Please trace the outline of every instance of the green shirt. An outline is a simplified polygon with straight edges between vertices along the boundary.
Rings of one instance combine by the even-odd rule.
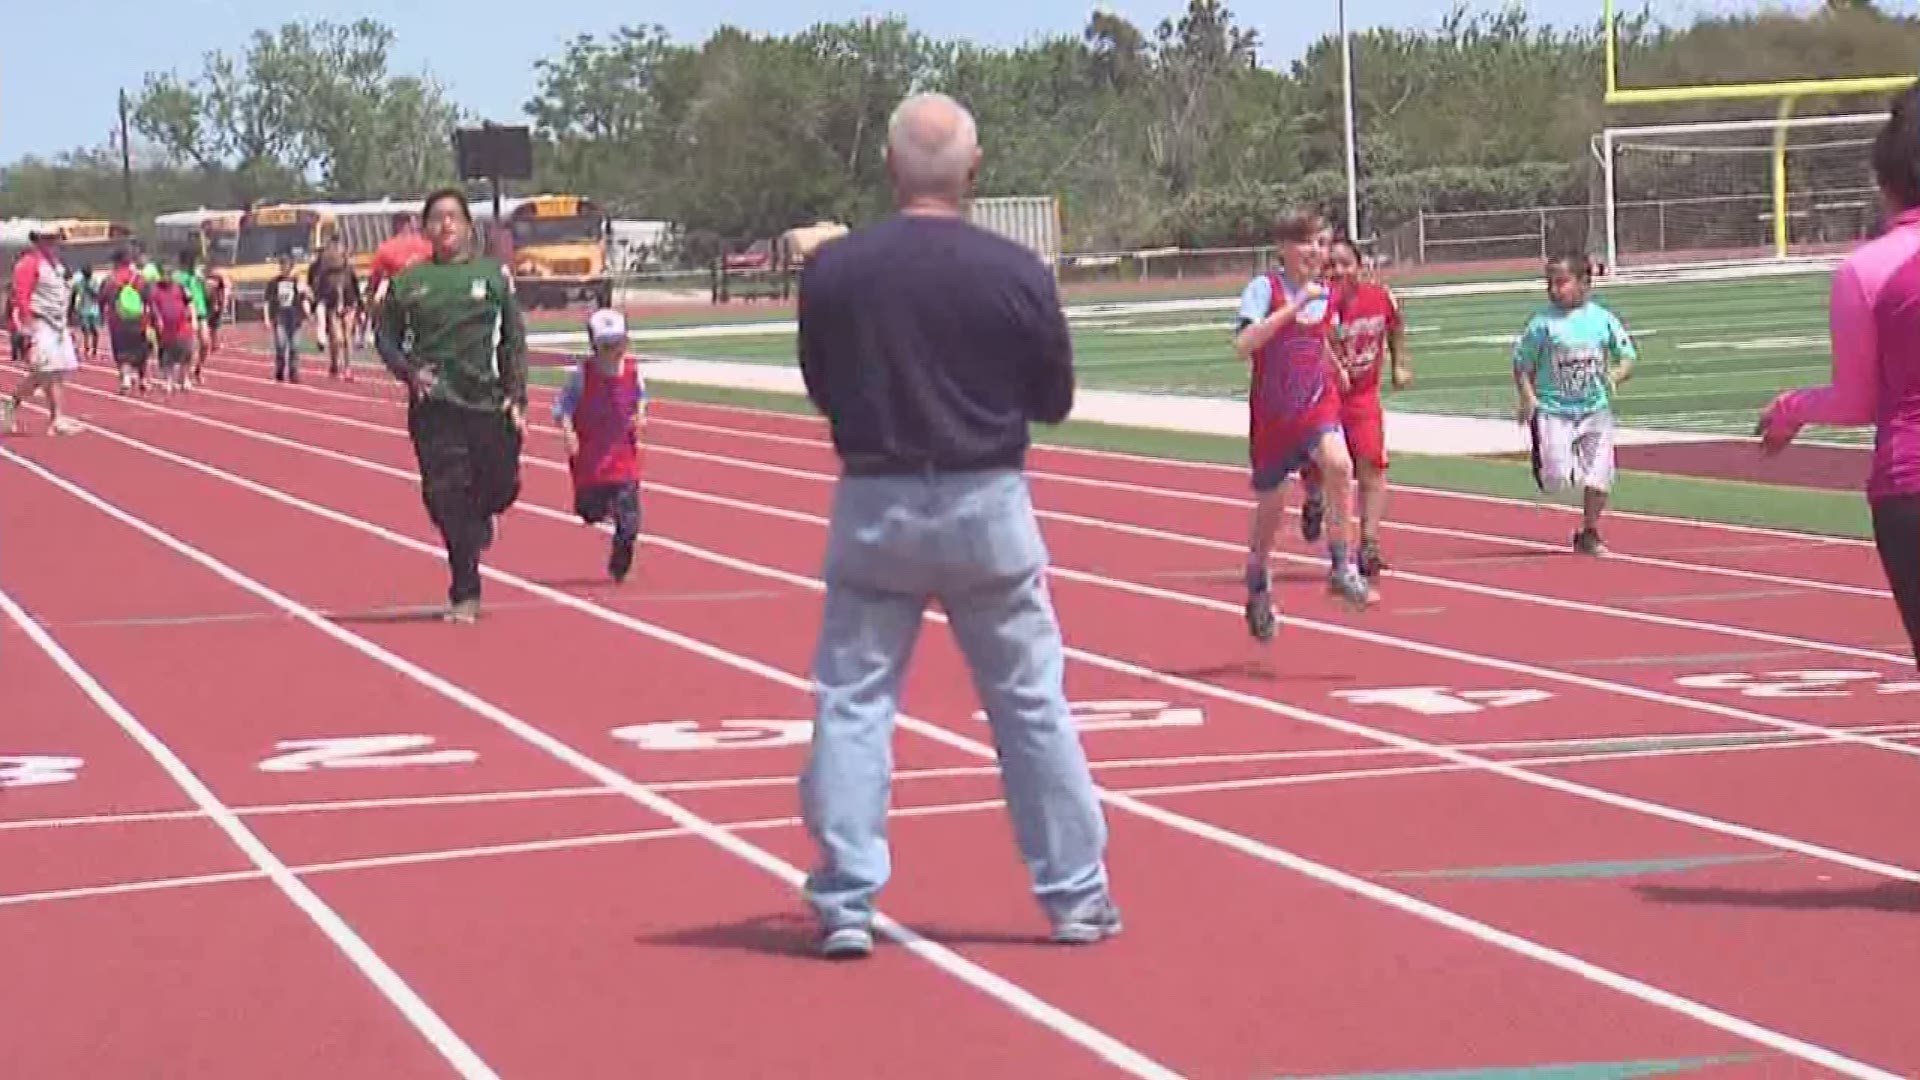
[[[197,271],[174,270],[172,274],[173,279],[182,285],[183,289],[187,292],[196,315],[203,321],[209,316],[204,282]]]
[[[416,370],[431,369],[435,382],[427,398],[475,409],[503,410],[510,404],[526,407],[526,330],[505,268],[497,259],[477,257],[462,262],[422,262],[394,278],[378,323],[376,345],[384,363],[396,376],[408,381]]]

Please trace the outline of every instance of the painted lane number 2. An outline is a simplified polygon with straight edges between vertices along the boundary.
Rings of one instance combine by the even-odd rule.
[[[261,762],[259,769],[272,773],[308,772],[317,769],[360,769],[434,765],[467,764],[479,759],[476,751],[452,749],[433,750],[434,738],[414,733],[284,740],[275,745],[280,753]]]

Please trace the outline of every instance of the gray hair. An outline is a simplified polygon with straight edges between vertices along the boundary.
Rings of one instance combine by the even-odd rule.
[[[887,151],[899,196],[904,198],[937,195],[965,197],[968,175],[975,162],[979,147],[976,123],[969,111],[949,95],[929,92],[912,95],[898,104],[889,121]]]

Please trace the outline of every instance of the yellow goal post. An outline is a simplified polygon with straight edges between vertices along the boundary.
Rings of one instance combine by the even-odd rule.
[[[1624,87],[1620,85],[1619,54],[1618,0],[1604,0],[1604,29],[1605,104],[1613,106],[1766,99],[1788,99],[1810,96],[1839,96],[1869,94],[1889,95],[1905,89],[1917,80],[1915,72],[1877,76],[1672,86]]]

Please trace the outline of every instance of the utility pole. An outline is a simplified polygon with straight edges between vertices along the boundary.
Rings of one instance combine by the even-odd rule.
[[[1338,27],[1341,42],[1347,207],[1346,221],[1348,237],[1358,245],[1361,241],[1358,213],[1357,147],[1351,38],[1347,22],[1345,0],[1339,0],[1337,5]]]
[[[124,210],[130,223],[134,207],[134,196],[131,164],[129,107],[127,95],[123,87],[118,94],[119,133],[121,149]]]

